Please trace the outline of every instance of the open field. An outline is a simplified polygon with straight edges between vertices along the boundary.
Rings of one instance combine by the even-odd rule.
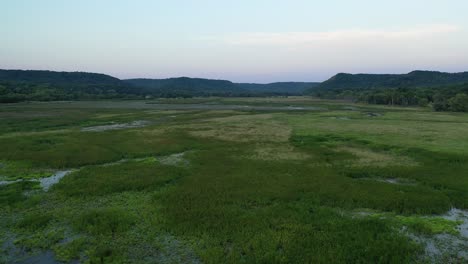
[[[219,98],[163,99],[156,101],[124,101],[27,103],[0,105],[0,263],[45,261],[63,263],[422,263],[468,263],[468,113],[435,113],[427,109],[360,105],[301,97],[278,98]]]

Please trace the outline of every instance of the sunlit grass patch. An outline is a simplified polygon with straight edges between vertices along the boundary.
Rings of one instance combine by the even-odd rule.
[[[356,159],[351,160],[342,162],[347,166],[360,167],[372,166],[376,167],[397,166],[416,166],[419,164],[408,157],[403,156],[385,152],[379,152],[368,149],[355,147],[345,146],[338,146],[335,150],[339,151],[351,153]]]
[[[433,215],[434,216],[416,215],[400,215],[392,213],[384,213],[364,208],[364,209],[355,210],[353,213],[354,216],[376,218],[389,220],[399,228],[404,227],[409,231],[413,233],[425,235],[433,235],[440,234],[444,233],[452,235],[459,235],[460,233],[457,227],[464,222],[463,221],[457,220],[453,220],[447,219],[441,216]]]
[[[260,115],[244,115],[221,118],[217,118],[209,120],[210,122],[202,125],[192,126],[191,135],[204,138],[214,138],[222,140],[238,142],[287,142],[292,132],[289,127],[276,120],[274,120],[272,115],[268,114],[262,114]]]
[[[319,135],[334,134],[357,139],[364,140],[377,144],[385,144],[403,148],[419,148],[434,151],[440,151],[450,153],[465,153],[468,146],[468,115],[459,115],[456,122],[440,122],[436,116],[433,120],[420,118],[420,112],[409,112],[401,111],[374,118],[369,117],[355,118],[351,120],[338,120],[327,117],[323,117],[315,113],[310,113],[302,115],[289,115],[284,118],[293,128],[296,135],[306,136],[307,135]],[[329,116],[340,115],[340,111],[336,113],[332,112],[325,114]]]
[[[185,157],[187,154],[187,152],[181,152],[183,153],[170,154],[172,155],[157,157],[159,158],[155,158],[155,160],[164,165],[175,166],[185,166],[189,165],[189,160]]]
[[[252,152],[248,156],[249,158],[269,161],[282,160],[294,160],[299,161],[308,159],[312,157],[310,154],[303,152],[288,144],[256,144]]]
[[[458,225],[462,223],[461,221],[455,221],[449,220],[439,217],[431,217],[409,216],[396,216],[395,218],[403,225],[408,227],[412,231],[423,234],[431,234],[429,235],[444,233],[455,235],[459,234],[459,231],[457,229]]]

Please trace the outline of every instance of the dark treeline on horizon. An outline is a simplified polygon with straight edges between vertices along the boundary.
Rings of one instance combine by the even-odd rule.
[[[213,96],[227,97],[276,96],[300,95],[308,88],[316,86],[318,83],[293,82],[264,84],[234,83],[224,80],[215,80],[185,77],[164,79],[136,79],[122,80],[103,74],[75,72],[68,72],[8,70],[0,70],[0,103],[12,103],[24,101],[43,101],[107,99],[138,99],[162,97],[167,98],[183,98]]]
[[[177,98],[203,97],[210,96],[233,97],[309,95],[327,99],[343,99],[372,104],[408,106],[430,106],[436,111],[447,111],[468,112],[468,72],[458,73],[447,73],[424,71],[416,71],[406,74],[338,74],[323,83],[301,82],[287,82],[266,84],[236,83],[224,80],[215,80],[185,77],[164,79],[135,79],[123,80],[103,74],[75,72],[60,72],[46,71],[0,70],[0,103],[12,103],[26,101],[90,100],[113,99]]]

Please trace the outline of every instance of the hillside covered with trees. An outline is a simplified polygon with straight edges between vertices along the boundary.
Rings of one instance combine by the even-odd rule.
[[[130,86],[118,79],[114,77],[102,74],[78,72],[63,72],[23,70],[0,70],[0,102],[7,103],[31,100],[40,101],[69,100],[100,99],[123,98],[138,98],[144,95],[145,91],[140,88]]]
[[[346,74],[342,73],[338,74],[314,88],[306,91],[306,93],[317,97],[331,99],[346,99],[365,103],[389,105],[414,106],[430,106],[437,111],[460,111],[464,112],[468,111],[468,72],[458,73],[448,73],[425,71],[415,71],[408,74]]]
[[[289,95],[302,95],[305,90],[318,85],[318,83],[308,82],[281,82],[265,84],[249,83],[235,83],[225,80],[217,80],[197,78],[179,77],[180,78],[158,79],[133,79],[123,80],[127,83],[137,87],[145,88],[163,97],[184,96],[246,96]]]
[[[134,79],[124,80],[125,83],[132,86],[142,88],[152,95],[159,97],[182,97],[205,96],[234,96],[247,95],[248,91],[236,86],[234,83],[224,80],[216,80],[196,78],[180,77],[181,78],[157,79]]]
[[[186,77],[163,79],[135,79],[123,80],[104,74],[77,72],[64,72],[24,70],[0,70],[0,103],[10,103],[24,101],[86,100],[95,99],[140,99],[148,97],[184,97],[207,96],[261,96],[284,95],[301,95],[308,87],[315,86],[317,83],[297,83],[293,82],[265,84],[238,84],[225,80],[216,80]]]

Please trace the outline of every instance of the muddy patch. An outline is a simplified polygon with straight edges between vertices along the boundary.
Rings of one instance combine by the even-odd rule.
[[[453,221],[457,221],[461,223],[458,227],[461,237],[468,239],[468,210],[463,210],[455,208],[452,208],[449,212],[442,216],[445,219]]]
[[[4,181],[6,180],[0,181],[0,186],[5,185],[7,185],[22,181],[22,179],[16,179],[18,180],[8,181]]]
[[[430,237],[426,236],[417,236],[413,234],[407,235],[412,239],[418,243],[422,244],[424,246],[425,254],[426,258],[432,263],[466,263],[468,260],[468,244],[466,239],[462,239],[456,236],[448,234],[438,234],[434,236]]]
[[[171,236],[166,236],[162,239],[161,243],[163,247],[168,249],[161,252],[159,259],[164,263],[188,263],[197,264],[202,262],[198,258],[193,250],[189,247],[183,243]]]
[[[52,176],[38,179],[31,179],[29,180],[19,179],[11,181],[0,181],[0,186],[2,185],[6,185],[15,183],[23,181],[38,182],[39,182],[41,187],[44,191],[49,191],[50,187],[57,183],[64,177],[68,174],[72,172],[72,170],[66,170],[62,171],[58,171],[54,174]]]
[[[403,226],[399,231],[417,243],[423,246],[424,250],[424,254],[421,263],[468,263],[468,210],[461,210],[454,207],[444,215],[418,216],[410,216],[396,215],[374,211],[374,210],[364,208],[351,212],[351,217],[356,218],[377,218],[388,219]],[[430,230],[430,233],[417,233],[409,227],[416,222]]]
[[[0,256],[0,263],[5,263],[28,264],[56,264],[61,263],[55,260],[55,256],[53,252],[49,250],[42,252],[35,251],[31,252],[26,251],[20,247],[16,246],[14,242],[15,238],[12,234],[6,236],[4,241],[1,245],[1,250],[2,256]]]
[[[54,257],[54,253],[50,250],[43,252],[30,257],[25,258],[23,261],[16,262],[14,263],[23,264],[30,264],[34,263],[41,264],[58,264],[61,262],[56,261]]]
[[[48,191],[50,188],[52,186],[59,182],[61,179],[73,171],[71,170],[65,170],[63,171],[59,171],[55,173],[55,174],[51,176],[46,178],[42,178],[38,180],[40,183],[40,185],[44,191]]]
[[[161,164],[165,165],[178,166],[182,166],[189,165],[189,161],[184,157],[188,153],[186,152],[181,152],[183,153],[178,153],[165,156],[151,156],[140,158],[127,158],[112,162],[100,164],[95,166],[107,167],[114,166],[129,162],[138,162],[151,163],[155,163],[159,162]]]
[[[257,145],[254,150],[252,154],[247,157],[250,159],[256,159],[269,161],[272,160],[305,160],[311,157],[309,154],[300,151],[289,145],[279,145],[267,144],[265,145]]]
[[[82,128],[81,131],[86,132],[99,132],[111,130],[118,130],[134,128],[139,128],[144,127],[149,125],[150,123],[149,121],[141,120],[137,120],[139,121],[135,121],[128,123],[121,123],[106,125],[97,126],[89,127]]]
[[[416,182],[409,179],[397,178],[361,178],[364,179],[373,180],[390,184],[401,185],[409,185],[413,186],[416,185]]]
[[[162,235],[159,237],[155,238],[155,242],[156,246],[148,243],[137,245],[133,245],[128,256],[130,263],[178,263],[197,264],[202,263],[194,251],[188,243],[181,241],[170,235]]]
[[[120,164],[132,161],[136,161],[139,159],[122,159],[117,161],[105,163],[96,165],[96,166],[107,167],[118,165],[120,165]]]
[[[368,117],[378,117],[383,116],[383,114],[374,112],[368,112],[364,114]]]
[[[344,110],[354,111],[359,110],[357,107],[352,106],[345,106],[341,108]]]
[[[160,163],[164,165],[175,166],[187,166],[189,165],[189,161],[185,158],[185,156],[187,152],[181,152],[183,153],[178,153],[166,156],[158,157],[157,159]]]
[[[453,234],[443,233],[432,236],[428,236],[409,234],[412,239],[424,245],[425,249],[425,255],[434,263],[441,263],[445,262],[456,263],[468,263],[468,210],[464,210],[453,208],[445,214],[441,216],[444,219],[458,223],[456,230],[459,234]]]
[[[351,118],[344,116],[333,116],[335,117],[330,117],[330,119],[339,120],[351,120]]]
[[[287,110],[306,110],[306,108],[304,107],[299,107],[291,106],[287,106]]]

